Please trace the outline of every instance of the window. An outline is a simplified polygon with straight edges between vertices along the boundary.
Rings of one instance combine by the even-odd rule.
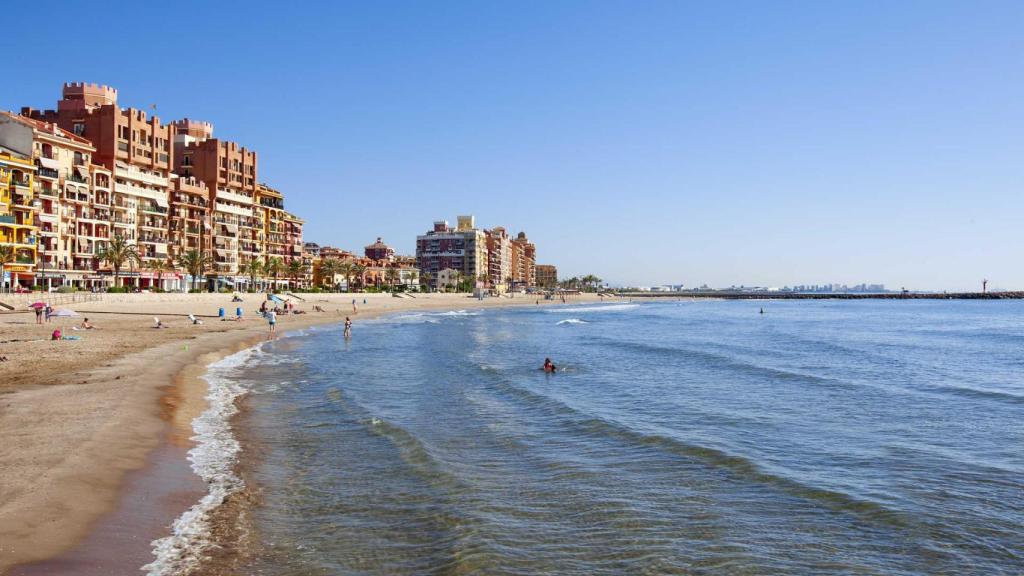
[[[73,132],[77,135],[82,137],[85,133],[85,123],[73,123]]]

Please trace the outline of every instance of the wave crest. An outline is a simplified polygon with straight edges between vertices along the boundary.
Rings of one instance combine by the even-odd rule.
[[[244,483],[234,470],[240,446],[232,431],[230,420],[237,412],[236,400],[250,391],[231,377],[236,370],[262,354],[260,347],[254,347],[226,357],[211,365],[204,377],[209,386],[206,398],[209,407],[191,423],[195,434],[192,438],[196,445],[189,451],[188,457],[193,471],[205,481],[208,487],[208,493],[174,521],[170,535],[151,542],[155,560],[141,568],[150,576],[165,576],[189,573],[198,567],[206,551],[214,545],[211,539],[209,519],[211,512],[221,505],[227,497],[243,488]]]

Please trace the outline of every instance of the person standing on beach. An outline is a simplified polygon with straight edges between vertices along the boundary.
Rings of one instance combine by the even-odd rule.
[[[269,330],[271,334],[275,333],[277,315],[276,311],[272,310],[267,313],[268,322],[269,326]]]
[[[357,300],[353,299],[352,306],[353,314],[357,314],[357,306],[356,301]]]
[[[51,317],[53,310],[52,306],[48,303],[47,303],[45,307],[45,320],[47,324],[51,321]]]
[[[35,306],[36,323],[39,325],[43,324],[43,320],[44,306]]]

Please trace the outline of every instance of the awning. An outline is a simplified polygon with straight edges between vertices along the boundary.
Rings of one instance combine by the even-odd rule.
[[[58,160],[50,158],[40,157],[39,162],[42,167],[54,170],[59,170],[60,166]]]
[[[159,206],[163,208],[168,208],[169,206],[168,201],[165,199],[157,198],[153,198],[154,202]]]
[[[81,177],[86,178],[89,176],[89,172],[87,168],[82,166],[75,166],[75,170]]]

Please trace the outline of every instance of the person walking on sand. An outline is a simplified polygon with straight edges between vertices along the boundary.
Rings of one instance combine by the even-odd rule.
[[[354,299],[352,303],[352,306],[353,314],[357,314],[357,305],[355,299]]]
[[[277,314],[273,309],[267,313],[267,317],[269,326],[269,330],[271,334],[275,333],[276,324],[277,318]]]
[[[41,326],[43,323],[44,306],[35,306],[36,323]]]
[[[48,303],[47,303],[45,307],[45,319],[46,323],[50,323],[53,310],[52,306]]]
[[[343,337],[347,340],[351,338],[352,323],[349,317],[346,317],[344,326],[344,330]]]

